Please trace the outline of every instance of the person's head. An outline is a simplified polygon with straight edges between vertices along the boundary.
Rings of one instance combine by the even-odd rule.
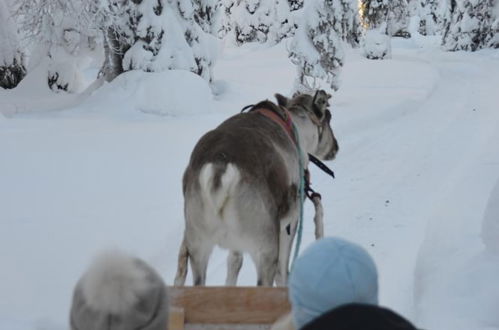
[[[129,256],[117,251],[109,251],[97,257],[78,282],[74,291],[70,315],[71,330],[130,330],[134,329],[151,330],[163,330],[167,328],[168,316],[168,300],[166,288],[160,276],[148,265],[142,260]]]
[[[325,313],[304,326],[301,330],[329,330],[331,329],[338,330],[416,330],[415,326],[403,317],[392,310],[382,307],[373,305],[353,303],[340,306]]]
[[[326,312],[341,305],[351,303],[378,304],[378,282],[376,266],[370,255],[360,246],[342,239],[329,237],[321,239],[310,245],[300,256],[296,261],[291,272],[289,282],[289,293],[295,325],[299,329],[317,317]]]

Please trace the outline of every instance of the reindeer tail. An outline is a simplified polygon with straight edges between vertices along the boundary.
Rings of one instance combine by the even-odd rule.
[[[208,163],[201,169],[199,178],[203,200],[206,201],[206,205],[209,205],[213,213],[219,215],[223,218],[224,210],[228,203],[231,195],[232,195],[240,180],[240,172],[234,164],[228,163],[221,164],[215,163]]]

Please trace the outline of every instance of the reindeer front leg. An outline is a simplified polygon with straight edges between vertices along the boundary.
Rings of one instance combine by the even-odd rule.
[[[315,236],[316,240],[320,239],[324,237],[323,213],[323,207],[321,201],[321,196],[318,194],[314,194],[311,199],[314,205],[315,211],[314,221],[315,225]]]
[[[279,252],[278,267],[276,277],[276,286],[285,286],[287,285],[289,269],[289,263],[293,241],[296,233],[298,221],[298,212],[294,212],[294,215],[286,218],[286,220],[281,220],[281,228],[279,234]]]

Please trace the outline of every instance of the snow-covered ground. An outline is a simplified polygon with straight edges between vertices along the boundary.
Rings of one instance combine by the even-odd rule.
[[[0,328],[12,330],[27,329],[66,329],[69,307],[73,286],[95,252],[108,247],[117,247],[144,258],[160,271],[167,283],[172,284],[176,268],[176,257],[183,229],[181,177],[194,144],[201,135],[244,106],[272,96],[276,92],[289,93],[296,71],[287,58],[284,45],[268,49],[251,45],[242,48],[225,50],[215,70],[214,99],[210,96],[204,81],[184,71],[158,74],[129,73],[102,87],[89,96],[57,95],[42,86],[43,74],[35,72],[13,91],[0,90],[0,143]],[[341,151],[331,164],[338,178],[333,181],[319,170],[312,169],[313,186],[323,195],[326,235],[341,236],[361,244],[372,254],[379,268],[381,303],[398,311],[424,329],[499,329],[499,292],[497,282],[499,272],[499,187],[489,196],[499,176],[499,51],[445,53],[433,47],[420,48],[421,40],[394,40],[392,60],[372,61],[360,57],[357,50],[347,52],[341,88],[333,97],[333,126]],[[224,284],[226,252],[217,249],[212,257],[208,273],[208,284]],[[255,285],[256,276],[250,259],[246,258],[239,284]],[[307,205],[303,247],[313,240],[312,205]]]

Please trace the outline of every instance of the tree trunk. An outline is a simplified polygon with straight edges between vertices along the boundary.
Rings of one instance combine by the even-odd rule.
[[[130,48],[130,45],[124,44],[120,39],[118,32],[112,27],[108,27],[104,33],[104,41],[105,59],[100,75],[104,76],[104,79],[108,82],[112,81],[115,78],[120,74],[124,72],[123,65],[122,65],[125,52]]]

